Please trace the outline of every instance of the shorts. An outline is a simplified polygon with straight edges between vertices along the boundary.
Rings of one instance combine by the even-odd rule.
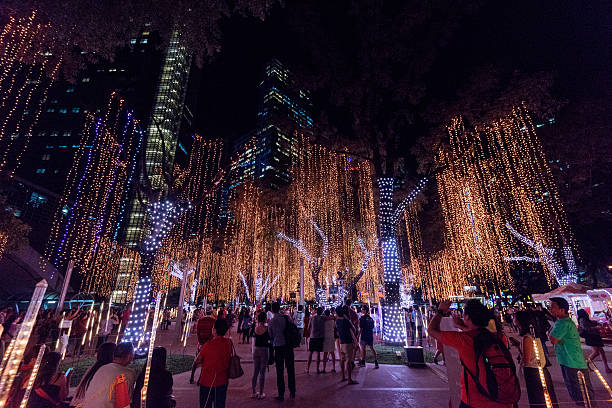
[[[350,344],[341,344],[340,347],[341,355],[341,359],[351,361],[354,359],[354,346],[351,342]]]
[[[323,350],[323,344],[324,338],[311,338],[309,342],[309,351],[314,352],[322,352]]]
[[[364,340],[360,340],[360,345],[363,346],[373,346],[373,340],[366,341]]]

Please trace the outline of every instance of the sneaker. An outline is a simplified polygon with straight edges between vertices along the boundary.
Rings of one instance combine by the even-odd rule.
[[[253,392],[251,396],[252,399],[258,399],[259,397],[259,393]]]
[[[373,368],[378,369],[379,369],[379,364],[377,360],[375,362],[375,367]]]
[[[366,365],[366,364],[365,360],[360,360],[359,362],[359,366],[361,367],[365,367]]]
[[[262,393],[258,394],[258,399],[265,399],[266,396],[265,393]]]
[[[290,393],[290,397],[291,399],[295,399],[295,392],[291,392],[293,393]]]

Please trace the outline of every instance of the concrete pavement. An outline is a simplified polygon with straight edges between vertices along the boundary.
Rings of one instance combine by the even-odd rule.
[[[445,367],[432,365],[421,369],[398,365],[383,365],[376,371],[371,363],[365,368],[356,368],[355,380],[360,384],[351,386],[339,381],[341,377],[338,364],[335,373],[316,374],[316,366],[313,361],[309,375],[305,373],[308,354],[304,345],[295,351],[297,396],[295,400],[290,400],[288,391],[285,392],[286,399],[282,404],[273,399],[277,395],[275,366],[271,366],[266,375],[265,388],[266,400],[251,400],[251,379],[253,370],[250,345],[240,345],[237,335],[233,333],[232,338],[242,362],[245,373],[240,379],[230,380],[228,393],[227,408],[238,407],[242,408],[259,407],[331,407],[338,408],[383,407],[387,408],[396,407],[408,408],[413,407],[448,408],[449,393]],[[174,391],[177,401],[177,407],[199,407],[199,386],[188,384],[189,373],[174,375]],[[570,399],[564,384],[559,366],[553,355],[552,360],[553,366],[549,368],[561,408],[576,406]],[[591,379],[600,407],[612,407],[608,392],[592,372]],[[529,407],[522,371],[519,375],[522,388],[522,397],[518,407]],[[195,336],[191,336],[185,349],[187,353],[195,354],[196,341]],[[612,384],[612,376],[605,374],[600,360],[597,365],[608,382]],[[183,346],[175,344],[172,352],[176,353]],[[331,361],[326,369],[331,370]]]

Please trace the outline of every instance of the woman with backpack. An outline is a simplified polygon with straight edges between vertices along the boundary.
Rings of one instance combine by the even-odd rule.
[[[531,408],[546,407],[546,401],[545,392],[540,375],[540,369],[544,376],[546,384],[546,389],[553,407],[558,408],[557,400],[552,379],[546,365],[546,360],[541,341],[535,334],[536,319],[529,311],[517,311],[514,315],[514,326],[516,327],[521,338],[520,342],[515,343],[519,350],[520,356],[520,364],[523,368],[529,403]]]
[[[579,335],[585,339],[585,344],[591,347],[592,353],[588,358],[592,363],[596,357],[600,355],[604,364],[605,372],[608,373],[612,373],[612,369],[609,367],[605,353],[603,348],[604,344],[600,332],[598,328],[598,324],[590,319],[588,314],[583,308],[577,311],[578,324],[579,323],[578,327]]]

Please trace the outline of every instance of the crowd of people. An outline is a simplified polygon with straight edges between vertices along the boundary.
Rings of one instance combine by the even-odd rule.
[[[227,373],[233,351],[233,344],[228,334],[236,319],[239,343],[248,343],[252,345],[253,370],[252,381],[252,399],[266,399],[264,387],[267,368],[271,365],[276,366],[277,390],[276,400],[283,402],[287,388],[291,399],[296,396],[294,348],[305,346],[310,354],[306,370],[308,374],[316,352],[316,373],[327,373],[327,364],[331,362],[331,372],[336,372],[336,355],[339,359],[341,379],[351,385],[357,384],[352,375],[355,365],[355,358],[359,357],[357,364],[365,366],[366,347],[373,353],[375,368],[379,367],[375,350],[373,346],[375,324],[367,306],[361,306],[357,312],[348,299],[345,305],[326,309],[318,307],[313,312],[301,305],[292,311],[286,308],[282,309],[277,301],[255,310],[245,307],[240,310],[236,318],[231,310],[215,312],[208,307],[196,323],[199,351],[191,372],[190,382],[194,384],[196,368],[202,367],[198,383],[200,387],[200,407],[225,407],[228,381]],[[295,338],[291,338],[288,329],[290,325],[295,327]],[[285,373],[288,380],[285,385]]]
[[[527,397],[532,408],[545,406],[547,400],[554,408],[559,406],[556,392],[548,369],[552,363],[549,357],[548,342],[552,343],[568,394],[580,406],[586,397],[596,407],[591,383],[589,366],[594,359],[601,357],[605,373],[611,373],[597,326],[585,310],[577,310],[577,326],[569,315],[570,306],[564,298],[552,298],[549,311],[540,305],[519,309],[490,309],[477,300],[467,301],[463,309],[450,309],[451,302],[441,302],[438,307],[412,307],[405,310],[406,328],[410,344],[422,346],[425,339],[436,341],[437,349],[433,362],[442,355],[445,365],[453,364],[448,348],[456,350],[458,356],[454,364],[460,366],[460,408],[512,408],[521,392],[513,359],[512,349],[525,380]],[[380,368],[374,346],[377,325],[367,305],[356,306],[347,298],[345,304],[337,307],[312,307],[282,308],[278,301],[255,308],[243,307],[238,310],[206,307],[195,311],[190,322],[178,322],[194,325],[198,343],[197,355],[192,366],[190,382],[194,384],[196,369],[201,368],[198,380],[201,407],[220,408],[226,406],[231,360],[235,353],[231,330],[235,325],[237,342],[251,345],[253,366],[251,382],[253,399],[265,399],[265,378],[270,366],[275,366],[277,383],[275,400],[284,401],[287,389],[291,400],[296,396],[294,348],[302,347],[308,354],[305,372],[318,374],[335,373],[338,362],[341,381],[350,385],[357,384],[354,374],[356,366],[365,367],[367,348],[372,353],[374,368]],[[82,378],[73,395],[68,397],[72,372],[59,372],[62,354],[80,355],[90,313],[86,308],[69,311],[61,317],[51,310],[40,310],[7,406],[17,406],[22,397],[41,345],[47,346],[33,389],[28,406],[35,408],[70,406],[89,408],[124,406],[140,407],[145,370],[137,373],[130,366],[135,354],[131,343],[107,342],[109,334],[129,318],[129,309],[113,310],[99,322],[95,340],[96,360]],[[156,408],[172,408],[175,403],[172,397],[173,377],[166,367],[167,349],[159,346],[153,350],[146,406]],[[25,315],[5,307],[0,312],[2,351],[18,332]],[[166,309],[161,320],[161,330],[168,330],[172,314]],[[592,349],[588,358],[584,358],[580,338]],[[62,320],[72,320],[70,334],[58,324]]]
[[[579,406],[584,406],[586,398],[593,407],[597,406],[591,383],[589,366],[595,357],[602,356],[606,373],[610,372],[605,355],[601,337],[594,328],[596,324],[590,320],[586,311],[578,310],[578,327],[569,316],[570,306],[564,298],[550,298],[550,311],[539,306],[520,310],[511,309],[501,313],[496,309],[489,309],[477,300],[468,300],[462,312],[450,310],[451,302],[442,302],[428,324],[428,334],[444,347],[451,347],[458,352],[458,359],[455,363],[461,365],[461,385],[460,408],[511,408],[515,406],[521,392],[510,348],[515,347],[518,352],[518,363],[523,372],[529,404],[532,408],[549,406],[560,407],[548,367],[552,366],[546,342],[551,341],[569,396]],[[593,350],[589,358],[585,359],[579,337],[584,337]],[[440,328],[445,317],[453,322],[444,329]],[[503,330],[502,317],[508,324],[508,330]]]

